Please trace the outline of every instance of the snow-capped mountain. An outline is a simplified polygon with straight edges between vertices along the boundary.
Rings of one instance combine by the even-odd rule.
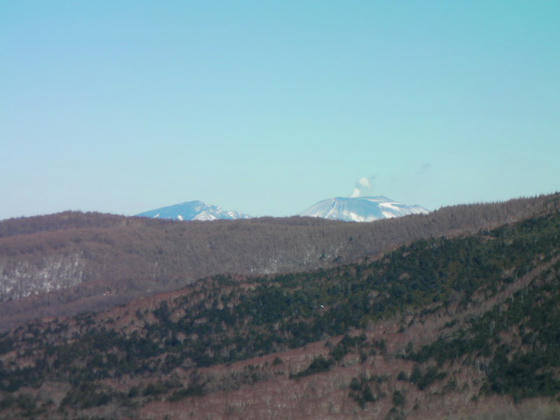
[[[236,211],[222,209],[221,207],[213,205],[208,205],[201,201],[195,200],[160,208],[144,212],[137,215],[138,216],[154,218],[159,218],[179,220],[183,221],[192,220],[208,221],[220,219],[243,219],[251,217]]]
[[[361,196],[359,197],[339,197],[320,201],[299,214],[301,216],[319,217],[328,219],[359,222],[367,222],[387,218],[399,217],[411,214],[427,214],[429,211],[420,206],[403,204],[383,196]]]

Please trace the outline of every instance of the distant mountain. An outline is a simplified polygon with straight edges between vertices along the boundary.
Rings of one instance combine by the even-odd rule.
[[[383,196],[370,196],[368,197],[339,197],[320,201],[299,214],[301,216],[307,216],[338,220],[360,222],[367,222],[381,219],[398,217],[413,214],[426,214],[430,212],[421,206],[403,204]]]
[[[195,200],[156,209],[144,212],[137,215],[138,216],[154,218],[159,218],[179,220],[191,220],[208,221],[222,219],[232,220],[235,219],[246,219],[251,216],[231,210],[222,209],[221,207],[213,205],[209,205],[201,201]]]

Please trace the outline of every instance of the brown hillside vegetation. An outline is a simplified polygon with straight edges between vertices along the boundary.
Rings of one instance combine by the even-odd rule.
[[[202,277],[225,273],[252,274],[275,274],[325,268],[366,258],[373,258],[416,239],[472,233],[535,215],[550,213],[559,206],[559,194],[498,203],[467,205],[444,208],[427,215],[417,215],[362,224],[296,217],[204,222],[179,222],[89,213],[67,212],[53,215],[0,221],[0,329],[4,329],[38,316],[52,316],[77,313],[84,310],[99,310],[127,302],[132,298],[180,288]]]
[[[560,212],[553,213],[472,235],[416,241],[386,254],[380,259],[307,272],[269,276],[216,276],[197,281],[181,290],[141,298],[105,312],[31,322],[0,335],[0,418],[159,418],[306,419],[316,418],[443,419],[554,419],[560,414],[559,340],[560,308]]]

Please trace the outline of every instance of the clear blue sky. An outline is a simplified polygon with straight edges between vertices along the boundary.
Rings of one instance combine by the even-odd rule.
[[[560,1],[280,1],[32,1],[0,1],[0,218],[49,213],[69,209],[129,214],[195,199],[256,215],[290,215],[324,198],[350,195],[358,178],[374,176],[374,193],[433,209],[450,204],[497,200],[560,191]]]

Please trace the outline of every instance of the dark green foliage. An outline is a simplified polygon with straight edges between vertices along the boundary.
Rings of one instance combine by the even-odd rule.
[[[8,335],[8,333],[2,333],[4,334],[0,334],[0,354],[3,354],[12,351],[14,348],[14,344],[13,339],[11,339]]]
[[[560,365],[557,360],[549,359],[546,354],[537,351],[524,354],[517,354],[513,356],[512,360],[508,360],[504,352],[497,352],[489,366],[488,381],[485,390],[490,393],[507,394],[511,395],[517,400],[524,398],[540,396],[552,396],[560,392],[560,380],[554,377],[554,373],[552,368],[556,368]],[[559,353],[556,353],[556,359]]]
[[[275,357],[272,364],[274,366],[282,365],[283,363],[282,359],[278,357]]]
[[[205,385],[206,387],[206,382],[202,380],[202,379],[198,372],[195,371],[191,376],[189,385],[173,392],[168,399],[170,401],[177,401],[186,398],[190,397],[201,396],[206,393]]]
[[[366,403],[372,403],[386,396],[379,387],[379,384],[383,382],[385,378],[373,376],[368,379],[365,375],[361,375],[358,377],[352,378],[350,385],[350,389],[349,396],[357,402],[362,409],[365,407]],[[374,385],[376,389],[375,395],[371,387]]]
[[[174,392],[168,399],[170,401],[177,401],[189,397],[196,396],[200,396],[204,395],[205,391],[204,390],[204,386],[200,384],[195,384],[188,387],[189,388],[184,388]]]
[[[407,354],[411,354],[413,351],[413,343],[411,342],[409,342],[406,347],[405,349],[405,353]]]
[[[419,366],[417,365],[415,365],[409,378],[410,382],[415,384],[417,383],[422,379],[423,375],[421,370]]]
[[[127,393],[128,398],[134,398],[140,395],[140,391],[138,387],[133,386],[133,387],[130,388],[128,394]]]
[[[35,387],[39,386],[43,378],[43,374],[45,366],[45,363],[43,359],[37,361],[35,367],[25,367],[14,370],[5,370],[0,364],[0,390],[11,392],[18,390],[21,386],[28,386]]]
[[[386,352],[386,343],[384,339],[380,339],[382,340],[375,340],[373,343],[373,347],[377,349],[382,353],[380,354],[385,354]]]
[[[113,398],[112,393],[101,390],[100,387],[92,383],[85,382],[71,389],[64,398],[61,403],[61,407],[70,407],[83,409],[93,407],[105,405],[111,402]]]
[[[314,358],[308,367],[304,370],[292,376],[294,378],[298,378],[318,373],[324,372],[329,370],[333,363],[333,360],[327,359],[320,355]]]
[[[453,378],[451,378],[444,387],[443,390],[443,392],[451,392],[456,390],[457,388],[457,383],[455,379]]]
[[[557,327],[560,323],[560,264],[557,263],[534,280],[528,288],[518,291],[508,301],[479,317],[471,320],[467,328],[460,329],[451,337],[441,338],[431,345],[425,346],[410,357],[418,361],[425,361],[432,358],[442,363],[466,356],[490,361],[486,367],[487,381],[483,388],[483,392],[512,395],[516,400],[529,397],[555,395],[560,392],[560,381],[555,374],[560,365],[560,332]],[[515,330],[522,347],[514,348],[500,341],[500,332],[511,334]]]
[[[436,367],[430,367],[424,372],[417,366],[415,366],[410,377],[410,382],[415,384],[421,391],[428,387],[435,382],[445,378],[447,374],[444,372],[439,372]]]
[[[37,402],[31,395],[25,394],[21,394],[16,397],[9,394],[0,401],[0,410],[8,409],[11,414],[13,418],[18,417],[28,417],[33,418],[43,412],[42,408],[37,406]],[[18,411],[19,415],[14,414]]]
[[[401,248],[372,263],[355,264],[316,272],[248,279],[242,289],[233,278],[221,276],[197,282],[177,298],[162,301],[152,313],[140,313],[137,320],[143,327],[133,332],[113,328],[113,320],[99,321],[95,315],[87,314],[75,319],[75,337],[71,337],[53,321],[47,332],[38,331],[37,326],[27,327],[24,332],[0,336],[0,353],[16,348],[24,350],[34,364],[24,367],[0,365],[0,390],[12,392],[24,386],[38,386],[47,378],[71,382],[75,386],[64,403],[77,406],[105,404],[114,397],[101,390],[87,390],[91,382],[122,375],[165,374],[184,364],[202,367],[260,356],[297,347],[332,336],[345,335],[327,357],[316,358],[300,376],[324,372],[350,352],[362,354],[362,361],[367,358],[367,351],[385,353],[388,348],[383,339],[369,344],[364,336],[352,337],[350,332],[405,310],[427,315],[452,303],[472,304],[475,292],[489,298],[520,277],[558,254],[560,243],[560,215],[536,218],[471,237],[422,240]],[[472,321],[469,326],[416,351],[409,345],[404,355],[419,362],[435,360],[439,367],[413,371],[409,379],[422,390],[444,377],[442,364],[467,355],[488,359],[488,391],[523,396],[555,394],[558,385],[549,368],[557,366],[560,352],[558,282],[548,279],[557,275],[557,267],[541,283],[516,294],[510,302]],[[503,348],[503,357],[498,354],[497,332],[522,326],[523,353]],[[367,402],[374,393],[360,381],[360,390],[351,390],[359,401]],[[158,391],[156,386],[146,395],[159,395],[170,391]],[[177,398],[195,391],[178,391]],[[524,382],[530,384],[531,390],[521,390]]]
[[[361,382],[358,378],[354,377],[351,381],[350,386],[351,391],[359,391],[361,388]]]
[[[172,389],[178,387],[179,385],[172,382],[167,381],[165,382],[159,381],[157,382],[151,383],[144,389],[143,394],[145,396],[156,396],[168,393]]]
[[[402,409],[397,409],[396,407],[392,407],[390,411],[387,414],[385,418],[387,420],[406,420],[406,417]]]
[[[168,303],[167,301],[162,301],[157,309],[152,312],[155,317],[168,328],[173,326],[173,324],[169,319],[170,313]]]
[[[406,399],[405,395],[399,390],[395,390],[393,394],[392,400],[395,407],[401,407],[405,405]]]
[[[365,335],[361,335],[356,337],[351,337],[348,335],[344,335],[343,339],[330,351],[330,356],[337,362],[341,360],[347,354],[351,351],[355,352],[367,346],[366,339]]]

